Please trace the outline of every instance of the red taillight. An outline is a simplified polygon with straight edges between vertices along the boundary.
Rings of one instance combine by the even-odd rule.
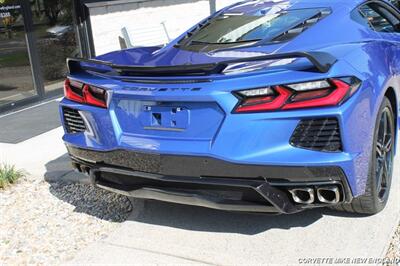
[[[64,93],[66,98],[72,101],[91,105],[104,108],[107,108],[107,91],[101,88],[96,87],[81,83],[70,79],[66,79],[64,86]]]
[[[248,112],[269,111],[279,109],[282,107],[289,98],[291,94],[289,90],[283,87],[277,86],[275,90],[277,94],[276,96],[271,96],[251,97],[243,100],[240,106],[237,107],[236,112]],[[254,101],[254,99],[259,99],[259,101]]]
[[[324,96],[316,97],[312,97],[305,99],[301,101],[293,102],[286,104],[282,109],[286,110],[291,109],[309,108],[313,107],[332,106],[339,105],[348,94],[351,87],[350,85],[342,81],[338,80],[331,80],[333,86],[332,87],[330,93]],[[304,94],[309,92],[304,92],[297,94],[299,95]]]
[[[100,88],[87,85],[85,85],[83,91],[84,97],[87,104],[105,108],[107,108],[107,95],[105,90]]]
[[[333,79],[307,82],[288,85],[282,85],[256,89],[234,92],[242,100],[234,111],[237,113],[270,111],[283,110],[288,110],[306,108],[329,106],[334,106],[339,105],[349,98],[357,90],[360,85],[360,81],[355,78],[345,78],[343,79]]]
[[[71,79],[66,79],[64,85],[64,94],[67,99],[78,102],[83,103],[84,103],[83,93],[82,91],[83,85],[84,84],[73,81],[69,80]]]

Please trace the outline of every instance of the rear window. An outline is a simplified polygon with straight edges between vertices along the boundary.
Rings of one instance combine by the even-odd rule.
[[[209,44],[216,45],[223,45],[258,42],[262,40],[268,42],[287,40],[299,34],[309,27],[315,24],[323,17],[331,12],[327,9],[299,9],[295,10],[288,10],[280,12],[268,13],[257,12],[253,14],[227,13],[222,14],[212,19],[190,34],[184,41],[186,45],[205,45]],[[281,38],[285,35],[285,38]]]

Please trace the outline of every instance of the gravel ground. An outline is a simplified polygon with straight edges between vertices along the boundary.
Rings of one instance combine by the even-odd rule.
[[[23,179],[15,185],[5,190],[0,190],[0,265],[15,265],[38,264],[54,265],[70,260],[83,248],[93,242],[106,237],[108,233],[118,227],[121,222],[125,221],[132,209],[129,198],[104,191],[88,185],[76,184],[64,184],[56,183],[50,184],[42,180],[36,181],[31,177]]]
[[[385,265],[396,265],[395,263],[395,262],[398,263],[397,265],[400,265],[400,224],[399,224],[396,231],[391,243],[388,251],[386,257],[386,259],[390,259],[388,260],[394,262]]]
[[[0,190],[0,265],[25,265],[29,264],[40,265],[56,265],[72,259],[82,249],[91,243],[106,237],[108,233],[116,229],[120,223],[126,220],[132,210],[131,204],[128,198],[101,190],[89,185],[57,183],[48,183],[42,180],[36,180],[31,177],[27,177],[5,190]],[[400,259],[400,224],[396,231],[386,257],[392,261]],[[396,265],[391,263],[385,265]]]

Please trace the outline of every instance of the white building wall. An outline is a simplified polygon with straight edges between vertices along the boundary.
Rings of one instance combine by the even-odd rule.
[[[143,46],[163,44],[168,42],[165,32],[161,23],[164,23],[171,40],[175,38],[210,14],[210,6],[208,0],[201,0],[192,2],[183,0],[158,0],[138,3],[137,1],[130,2],[126,0],[122,1],[109,2],[109,6],[89,6],[91,23],[92,27],[96,56],[102,54],[112,51],[121,49],[120,38],[122,37],[121,28],[126,27],[130,37],[131,41],[134,46]],[[239,0],[217,0],[217,9],[220,9],[230,4],[237,2]]]

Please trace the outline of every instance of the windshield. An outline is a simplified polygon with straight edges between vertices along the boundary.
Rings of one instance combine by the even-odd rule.
[[[297,27],[309,19],[320,15],[322,11],[321,9],[298,9],[296,10],[288,10],[269,14],[269,13],[256,12],[255,14],[227,13],[222,14],[217,17],[210,20],[205,26],[194,32],[192,36],[187,41],[191,44],[228,44],[237,43],[254,42],[262,40],[271,41],[276,37],[295,27]]]

